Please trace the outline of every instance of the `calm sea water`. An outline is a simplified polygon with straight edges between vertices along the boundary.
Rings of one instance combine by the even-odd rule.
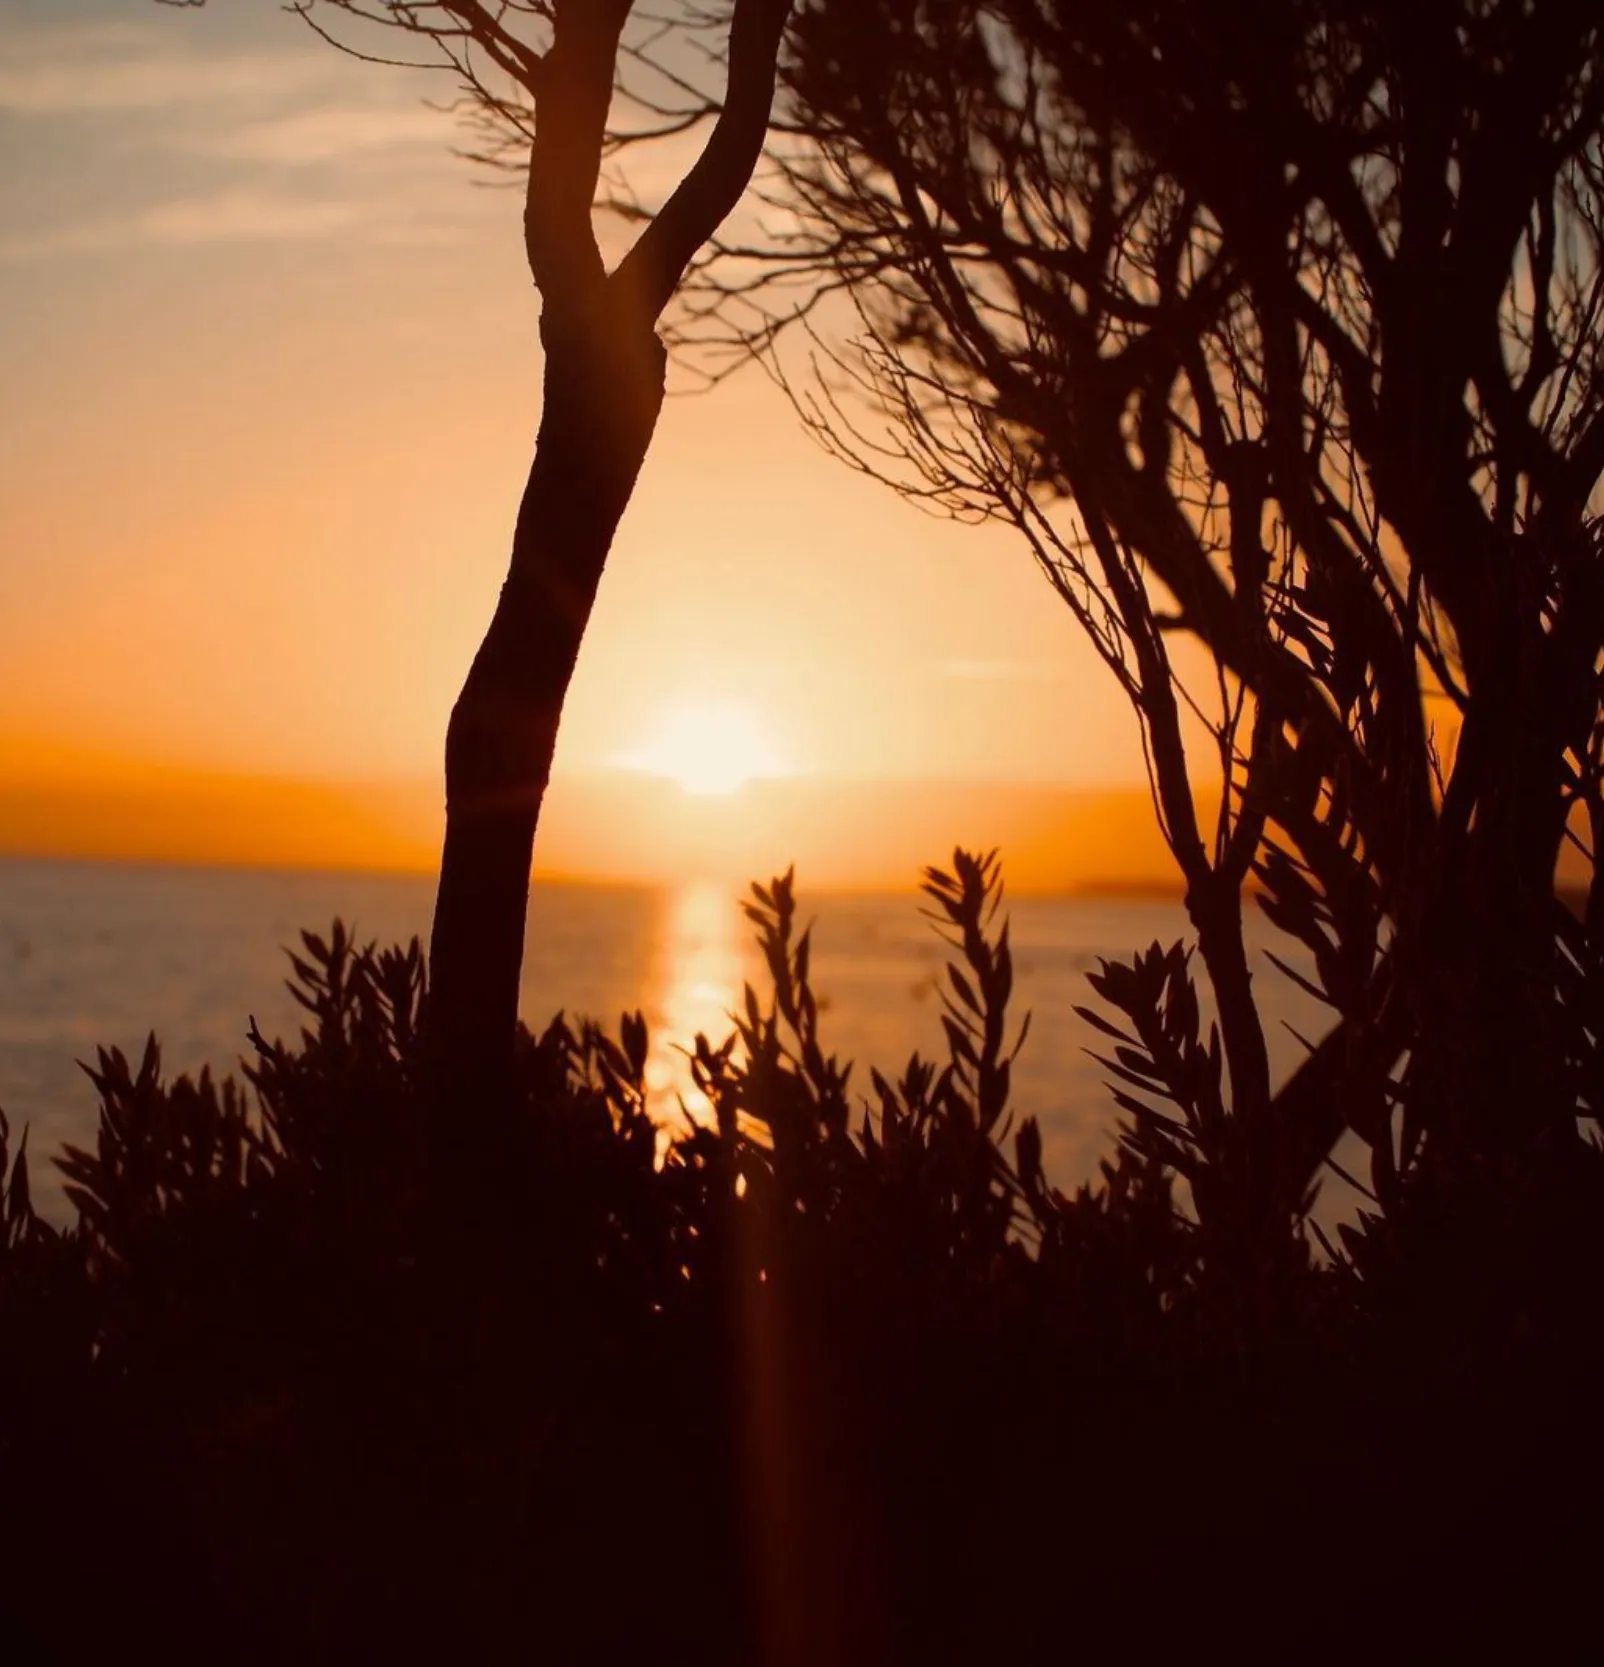
[[[252,1014],[268,1036],[294,1037],[302,1017],[284,985],[285,951],[303,927],[324,932],[337,914],[363,939],[389,943],[426,935],[433,894],[432,880],[392,876],[0,861],[0,1103],[15,1124],[28,1121],[36,1193],[49,1214],[63,1214],[54,1169],[39,1160],[66,1143],[91,1142],[97,1113],[91,1086],[75,1063],[113,1045],[133,1055],[155,1031],[168,1072],[235,1069]],[[660,1116],[670,1120],[690,1086],[681,1049],[700,1029],[721,1040],[745,979],[763,987],[736,886],[703,885],[674,890],[537,884],[531,902],[522,994],[523,1016],[536,1028],[559,1009],[615,1021],[624,1010],[644,1010],[654,1037],[648,1078]],[[1072,1007],[1092,1000],[1084,975],[1099,959],[1189,935],[1178,904],[1150,899],[1010,899],[1018,1014],[1033,1012],[1030,1035],[1015,1069],[1016,1110],[1041,1120],[1049,1175],[1065,1187],[1093,1173],[1112,1139],[1113,1111],[1100,1068],[1084,1051],[1099,1040]],[[804,915],[815,920],[814,976],[827,1046],[857,1066],[865,1090],[869,1063],[897,1074],[914,1048],[941,1057],[938,986],[945,950],[911,896],[824,895],[803,898]],[[1277,1075],[1289,1073],[1303,1053],[1293,1031],[1317,1037],[1325,1026],[1321,1009],[1256,953],[1257,983]],[[1260,950],[1272,937],[1255,912],[1252,937]]]

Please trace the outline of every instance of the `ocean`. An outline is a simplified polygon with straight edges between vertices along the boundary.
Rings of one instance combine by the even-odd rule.
[[[49,1154],[95,1138],[96,1098],[78,1063],[105,1045],[135,1056],[154,1031],[167,1073],[236,1070],[252,1015],[268,1037],[292,1038],[303,1017],[285,987],[286,952],[303,928],[324,932],[338,915],[364,943],[426,938],[434,883],[425,876],[0,860],[0,1103],[16,1130],[28,1123],[35,1194],[46,1214],[64,1220],[65,1204]],[[700,1030],[721,1041],[747,979],[763,990],[760,961],[739,908],[743,887],[705,883],[670,889],[537,883],[532,890],[520,1010],[535,1029],[559,1009],[616,1024],[620,1012],[643,1010],[653,1038],[647,1076],[657,1116],[671,1126],[695,1098],[682,1050]],[[1190,936],[1180,904],[1162,898],[1075,897],[1007,899],[1016,973],[1015,1016],[1033,1021],[1014,1073],[1014,1113],[1040,1119],[1048,1176],[1066,1189],[1093,1174],[1111,1147],[1116,1116],[1102,1069],[1086,1052],[1101,1039],[1072,1009],[1095,1001],[1085,979],[1101,959]],[[868,1065],[898,1075],[913,1050],[943,1058],[938,984],[946,951],[914,897],[802,892],[802,917],[815,922],[814,975],[826,1048],[858,1062],[853,1081],[868,1091]],[[1271,965],[1262,952],[1275,936],[1255,908],[1249,915],[1256,983],[1275,1075],[1284,1077],[1330,1022],[1325,1010]]]

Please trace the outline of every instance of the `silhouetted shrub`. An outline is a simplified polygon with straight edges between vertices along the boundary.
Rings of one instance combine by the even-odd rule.
[[[770,990],[747,990],[730,1039],[697,1038],[691,1069],[713,1112],[662,1151],[646,1102],[644,1021],[626,1014],[616,1035],[562,1018],[520,1041],[512,1097],[466,1106],[425,1067],[423,956],[306,934],[293,973],[308,1022],[293,1046],[253,1039],[247,1083],[163,1079],[154,1041],[138,1065],[104,1052],[90,1073],[102,1102],[97,1146],[60,1159],[78,1221],[63,1233],[39,1222],[0,1123],[1,1482],[16,1549],[5,1574],[8,1605],[68,1661],[135,1651],[168,1660],[985,1661],[1256,1637],[1331,1601],[1335,1557],[1350,1619],[1384,1609],[1406,1577],[1417,1621],[1454,1583],[1489,1575],[1559,1585],[1570,1521],[1539,1503],[1556,1479],[1576,1494],[1598,1466],[1551,1418],[1590,1416],[1601,1166],[1574,1167],[1541,1198],[1499,1190],[1366,1219],[1334,1265],[1309,1255],[1299,1223],[1239,1222],[1220,1204],[1235,1153],[1213,1114],[1219,1047],[1201,1032],[1183,951],[1153,951],[1092,980],[1122,1018],[1088,1014],[1110,1037],[1128,1121],[1098,1180],[1066,1195],[1047,1180],[1035,1123],[1009,1129],[1012,966],[996,859],[959,854],[925,879],[930,911],[955,951],[944,999],[947,1055],[853,1087],[852,1068],[826,1051],[790,874],[749,900]],[[1505,1216],[1550,1213],[1549,1255],[1504,1265]],[[1255,1570],[1251,1607],[1235,1605],[1244,1567]]]

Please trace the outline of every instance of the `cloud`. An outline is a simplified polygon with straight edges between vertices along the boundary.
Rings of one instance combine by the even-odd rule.
[[[207,106],[260,108],[328,83],[333,70],[325,50],[314,50],[315,44],[295,50],[202,52],[153,22],[144,24],[88,25],[0,31],[0,112],[26,116],[153,112]]]
[[[0,262],[12,264],[133,247],[186,247],[330,238],[359,226],[364,236],[396,246],[444,242],[459,236],[468,193],[447,193],[439,168],[434,181],[414,179],[402,205],[392,180],[373,180],[374,165],[415,162],[429,152],[446,168],[452,118],[418,103],[418,84],[386,85],[388,103],[337,53],[315,41],[294,51],[203,43],[156,22],[8,28],[0,18],[0,120],[117,114],[119,166],[125,188],[96,213],[51,223],[71,194],[58,181],[36,191],[0,234]],[[42,136],[37,153],[60,175],[70,155]],[[361,165],[371,177],[359,181],[342,164]],[[107,203],[106,182],[97,177],[93,196]]]
[[[322,237],[343,229],[363,217],[357,206],[348,202],[237,190],[225,191],[162,204],[145,211],[137,219],[138,240],[164,245],[188,245]]]
[[[292,166],[323,163],[358,154],[423,144],[438,148],[453,137],[453,125],[448,115],[423,107],[332,108],[306,110],[244,123],[229,129],[198,135],[186,142],[186,147],[222,159]]]
[[[0,260],[15,262],[133,247],[179,247],[322,238],[350,229],[369,217],[368,212],[353,202],[232,189],[157,204],[136,213],[39,229],[0,238]]]

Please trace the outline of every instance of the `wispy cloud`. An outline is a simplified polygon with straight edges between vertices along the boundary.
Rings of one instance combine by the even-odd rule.
[[[230,189],[159,204],[134,214],[110,216],[0,237],[0,258],[12,262],[144,246],[190,246],[322,238],[353,227],[371,216],[358,205],[347,201]]]
[[[333,69],[315,43],[293,49],[207,52],[151,20],[137,24],[90,24],[0,29],[0,110],[16,115],[123,113],[181,109],[200,105],[261,107],[328,82]]]
[[[363,216],[356,205],[347,202],[234,190],[158,205],[139,218],[139,228],[145,240],[155,243],[179,245],[321,237],[348,227]]]
[[[418,103],[416,82],[403,103],[398,86],[386,83],[387,101],[353,102],[349,65],[316,40],[296,49],[205,49],[152,23],[8,29],[0,16],[0,113],[17,118],[106,114],[164,118],[156,142],[181,150],[228,160],[294,165],[329,161],[348,155],[424,143],[438,144],[453,131],[449,115]],[[136,143],[149,143],[153,129],[145,122],[137,132]]]
[[[430,151],[442,163],[454,128],[448,115],[418,102],[419,84],[377,86],[352,76],[352,65],[315,41],[294,50],[206,44],[154,21],[17,28],[0,19],[0,116],[20,123],[51,117],[117,115],[125,185],[116,207],[51,224],[63,195],[38,189],[30,195],[37,219],[14,213],[0,240],[0,260],[10,264],[124,248],[197,246],[327,238],[359,228],[364,236],[393,245],[443,242],[457,237],[468,192],[445,194],[441,175],[412,181],[402,203],[393,179],[379,180],[374,169],[415,168]],[[177,168],[162,164],[157,152],[184,161]],[[42,156],[65,155],[46,138]]]
[[[436,110],[417,106],[358,108],[329,107],[299,111],[196,134],[184,142],[186,148],[224,159],[290,166],[324,163],[355,155],[424,144],[438,148],[453,137],[454,127],[449,117]]]

